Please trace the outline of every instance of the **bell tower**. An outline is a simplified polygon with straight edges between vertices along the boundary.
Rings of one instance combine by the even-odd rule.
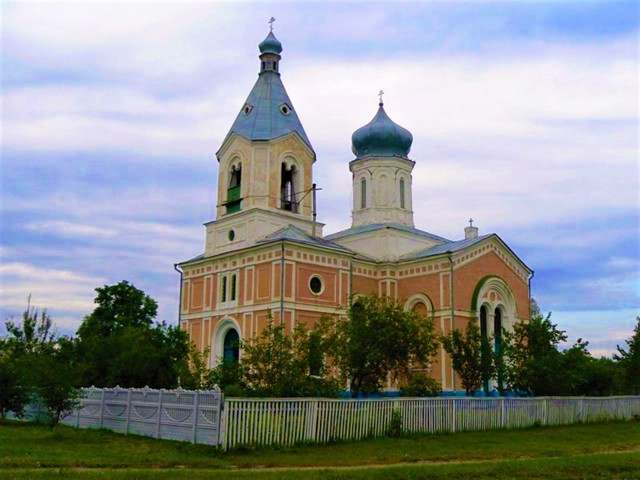
[[[231,127],[216,155],[219,163],[218,188],[216,212],[216,220],[208,223],[205,257],[248,246],[287,225],[295,225],[311,234],[313,230],[312,176],[316,155],[281,79],[280,68],[282,45],[271,30],[259,46],[260,58],[258,78]],[[322,225],[316,223],[315,232],[321,236]]]

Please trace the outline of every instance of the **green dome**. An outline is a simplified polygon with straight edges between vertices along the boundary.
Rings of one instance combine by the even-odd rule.
[[[282,45],[279,40],[275,37],[272,30],[265,39],[259,45],[259,49],[262,55],[267,53],[279,55],[282,51]]]
[[[369,156],[394,157],[407,157],[411,147],[413,139],[412,134],[406,129],[393,122],[387,115],[381,102],[377,113],[371,122],[355,131],[352,136],[352,151],[358,158]]]

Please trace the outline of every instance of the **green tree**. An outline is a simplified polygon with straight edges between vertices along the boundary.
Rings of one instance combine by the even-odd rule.
[[[555,393],[558,395],[583,395],[587,394],[586,387],[594,359],[588,350],[588,342],[579,338],[573,346],[561,352],[561,359],[556,371],[562,373],[556,377]]]
[[[198,390],[207,388],[208,381],[208,377],[210,370],[207,365],[207,360],[211,349],[207,348],[201,352],[192,341],[189,345],[188,359],[187,363],[181,362],[178,364],[182,367],[179,373],[180,387],[191,390]]]
[[[401,304],[386,297],[374,295],[353,299],[347,318],[338,318],[324,317],[318,328],[326,342],[330,364],[338,370],[340,379],[348,380],[352,396],[356,397],[361,393],[368,394],[378,392],[390,375],[406,380],[412,366],[424,364],[436,353],[438,344],[432,321],[413,311],[405,311]]]
[[[611,358],[602,357],[600,358],[590,358],[583,384],[580,386],[580,390],[576,393],[579,395],[592,396],[610,396],[625,393],[621,384],[622,370],[620,363]]]
[[[78,371],[76,365],[76,343],[72,340],[63,337],[58,339],[41,350],[31,363],[33,382],[33,391],[38,399],[40,399],[48,415],[48,422],[54,434],[58,423],[79,405],[79,399],[81,391],[78,387]]]
[[[486,352],[487,347],[483,343],[477,322],[473,321],[469,321],[464,332],[457,329],[452,330],[448,335],[442,336],[441,340],[443,348],[449,355],[452,361],[452,367],[459,376],[462,386],[469,397],[482,388],[483,379],[491,378],[493,371],[492,358],[491,354]],[[486,344],[490,344],[487,340]],[[485,351],[483,356],[483,348]]]
[[[244,361],[242,362],[231,359],[222,358],[220,362],[214,368],[210,369],[206,377],[205,388],[212,388],[218,386],[227,396],[247,396],[249,393],[244,377]]]
[[[618,360],[623,371],[622,377],[624,382],[623,387],[626,393],[637,395],[640,394],[640,315],[636,319],[636,324],[632,336],[625,342],[627,349],[617,345],[618,354],[614,355],[614,359]]]
[[[35,382],[33,365],[51,346],[56,341],[57,333],[55,326],[50,316],[45,309],[40,310],[31,305],[31,295],[27,301],[27,306],[22,314],[21,321],[10,319],[5,320],[7,336],[0,340],[0,416],[4,417],[7,411],[11,411],[20,416],[24,413],[24,409],[30,400],[34,391]],[[57,376],[56,372],[51,372],[51,376]]]
[[[176,326],[168,326],[164,323],[153,323],[157,312],[157,303],[142,291],[123,280],[119,284],[97,288],[96,307],[92,313],[86,316],[78,330],[79,339],[78,352],[82,377],[82,383],[86,386],[109,387],[118,385],[126,388],[133,387],[174,388],[179,385],[180,376],[189,370],[190,344],[187,333]]]
[[[51,318],[45,309],[39,310],[31,305],[31,296],[29,295],[26,308],[22,315],[22,322],[17,322],[12,319],[6,319],[5,324],[8,335],[6,340],[8,348],[19,354],[36,352],[42,348],[42,346],[52,343],[57,337],[57,331]]]
[[[59,421],[75,407],[78,394],[75,342],[64,337],[60,337],[51,318],[45,310],[40,311],[32,306],[29,298],[28,305],[22,316],[22,322],[6,321],[8,335],[0,344],[0,398],[2,414],[8,409],[20,414],[28,401],[41,401],[48,413],[50,424],[54,430]]]
[[[322,348],[315,335],[310,335],[303,323],[297,323],[291,335],[286,333],[284,324],[276,325],[270,315],[268,323],[258,337],[242,343],[243,352],[241,373],[242,379],[239,383],[245,385],[252,395],[261,396],[293,397],[308,396],[336,396],[339,389],[338,384],[334,379],[325,377],[325,367],[317,365],[318,348]]]
[[[0,339],[0,419],[4,419],[9,410],[20,417],[24,414],[24,410],[29,400],[29,392],[24,372],[21,368],[14,353],[9,349],[8,342],[4,339]]]
[[[562,377],[565,373],[561,368],[563,357],[557,346],[562,342],[566,342],[567,337],[564,331],[558,329],[556,325],[551,322],[551,312],[545,318],[540,312],[535,301],[532,301],[531,318],[529,322],[521,322],[514,325],[513,332],[505,332],[503,336],[506,340],[503,346],[504,354],[508,363],[508,374],[507,383],[511,389],[521,393],[537,395],[557,395],[562,394],[565,381]]]
[[[91,336],[107,336],[126,327],[151,327],[157,314],[158,305],[156,301],[126,281],[122,281],[117,284],[96,288],[97,295],[94,301],[97,306],[92,313],[84,319],[77,333],[80,338]]]

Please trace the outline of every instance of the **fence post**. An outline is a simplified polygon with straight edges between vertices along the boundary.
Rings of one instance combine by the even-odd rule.
[[[156,438],[162,438],[160,437],[161,431],[162,412],[163,400],[163,395],[164,389],[161,389],[159,393],[159,397],[158,416],[157,429]]]
[[[307,422],[306,441],[309,442],[315,442],[316,438],[318,415],[318,400],[313,400],[308,403],[309,406]]]
[[[227,414],[225,407],[224,395],[220,391],[219,396],[219,404],[218,408],[219,412],[218,425],[218,445],[221,445],[223,450],[227,450],[226,431],[226,423],[225,418]]]
[[[82,404],[81,402],[75,410],[76,416],[76,428],[79,428],[80,422],[80,412],[82,408]],[[84,390],[82,390],[82,394],[80,395],[85,395]],[[82,403],[82,398],[81,401]]]
[[[456,398],[452,398],[452,416],[451,429],[452,433],[455,433],[456,431],[457,410],[456,409]]]
[[[131,402],[131,388],[128,389],[127,402],[126,420],[125,425],[125,435],[128,435],[129,430],[130,416],[130,412],[132,407]]]
[[[105,392],[105,388],[101,389],[101,399],[100,416],[99,427],[102,428],[103,426],[104,406]]]
[[[505,397],[502,397],[500,398],[501,402],[501,428],[504,428],[505,426],[506,421],[505,414]]]
[[[199,391],[195,391],[194,410],[194,416],[193,437],[193,443],[196,443],[197,437],[198,420],[199,408]]]
[[[543,425],[547,426],[548,425],[549,405],[549,397],[545,397],[543,400]]]

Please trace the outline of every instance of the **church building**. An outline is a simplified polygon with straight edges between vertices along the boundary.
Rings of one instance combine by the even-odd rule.
[[[242,358],[236,342],[257,336],[266,325],[269,315],[292,331],[296,322],[304,322],[310,330],[322,315],[345,315],[351,296],[377,294],[386,295],[431,318],[441,333],[464,328],[468,322],[478,322],[483,334],[493,336],[517,322],[529,320],[530,282],[533,273],[496,233],[479,235],[478,228],[469,223],[462,239],[450,240],[413,226],[412,175],[416,162],[408,157],[413,140],[411,133],[390,119],[381,100],[372,120],[352,134],[353,157],[348,164],[352,177],[353,199],[351,228],[325,235],[323,223],[316,221],[314,171],[317,156],[282,82],[280,68],[282,46],[271,31],[259,47],[259,75],[216,155],[219,162],[216,219],[206,223],[205,253],[176,265],[181,274],[180,323],[200,350],[210,349],[210,365],[215,365],[222,358]],[[441,348],[427,369],[446,391],[462,389],[447,354]]]

